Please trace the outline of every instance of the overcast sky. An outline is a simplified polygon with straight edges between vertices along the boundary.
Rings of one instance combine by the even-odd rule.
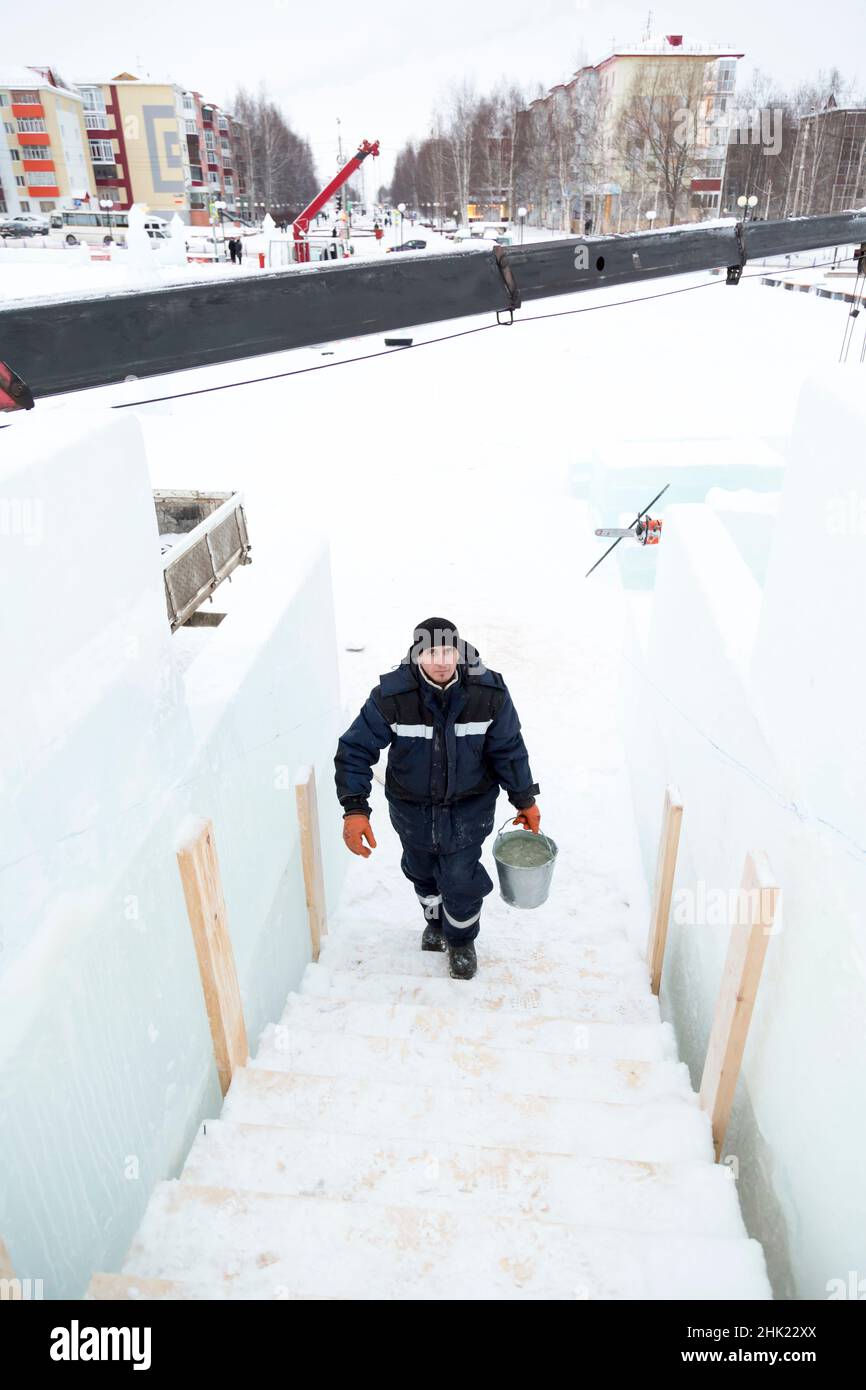
[[[407,138],[424,135],[431,109],[451,81],[465,77],[484,89],[502,77],[549,86],[569,75],[581,61],[598,62],[616,41],[639,38],[647,24],[648,6],[621,0],[488,0],[372,0],[207,0],[191,6],[177,0],[149,0],[136,6],[93,0],[83,7],[64,0],[47,0],[36,12],[21,4],[8,8],[3,20],[2,61],[54,65],[67,81],[107,78],[125,69],[140,75],[168,76],[223,105],[240,84],[255,88],[263,82],[285,110],[296,130],[310,139],[320,175],[332,172],[339,116],[345,148],[355,148],[362,138],[381,140],[383,156],[375,182],[388,182],[395,153]],[[754,0],[680,0],[679,4],[653,7],[652,33],[683,33],[686,38],[725,44],[746,55],[743,68],[768,70],[786,85],[835,65],[859,80],[866,74],[866,13],[863,0],[828,0],[824,5],[780,6]]]

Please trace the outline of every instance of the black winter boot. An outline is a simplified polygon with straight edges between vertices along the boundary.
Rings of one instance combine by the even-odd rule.
[[[477,959],[473,941],[458,945],[448,945],[449,957],[449,969],[451,977],[457,979],[470,979],[475,975],[477,967]]]
[[[436,951],[441,952],[446,949],[446,944],[441,927],[431,921],[428,921],[423,932],[421,942],[421,949],[425,951]]]

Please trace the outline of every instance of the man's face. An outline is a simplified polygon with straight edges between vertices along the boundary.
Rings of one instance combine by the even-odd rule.
[[[419,654],[419,663],[427,677],[432,681],[438,684],[447,684],[454,675],[458,664],[459,654],[456,648],[452,646],[440,646],[426,649]]]

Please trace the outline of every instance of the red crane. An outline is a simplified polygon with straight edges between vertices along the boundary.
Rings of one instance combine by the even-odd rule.
[[[296,261],[301,262],[309,262],[309,245],[307,238],[310,222],[339,188],[343,186],[360,166],[367,156],[379,157],[379,141],[371,142],[364,140],[359,147],[357,152],[342,168],[337,174],[316,196],[298,216],[293,224]]]

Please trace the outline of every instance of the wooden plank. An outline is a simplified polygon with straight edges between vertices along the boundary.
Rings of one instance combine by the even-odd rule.
[[[648,940],[647,952],[652,992],[659,995],[661,977],[670,912],[683,808],[682,801],[677,786],[669,785],[665,792]]]
[[[720,1159],[765,956],[777,909],[780,890],[774,883],[769,864],[763,852],[746,856],[736,921],[732,924],[729,946],[713,1022],[700,1090],[700,1106],[710,1114],[716,1160]]]
[[[301,847],[306,900],[313,961],[319,960],[322,937],[327,934],[327,922],[314,767],[308,765],[300,767],[295,780],[297,808],[300,829]]]
[[[222,1093],[226,1095],[235,1069],[246,1065],[249,1055],[248,1043],[220,876],[212,823],[208,820],[190,818],[179,836],[177,855],[186,905],[196,951]]]

